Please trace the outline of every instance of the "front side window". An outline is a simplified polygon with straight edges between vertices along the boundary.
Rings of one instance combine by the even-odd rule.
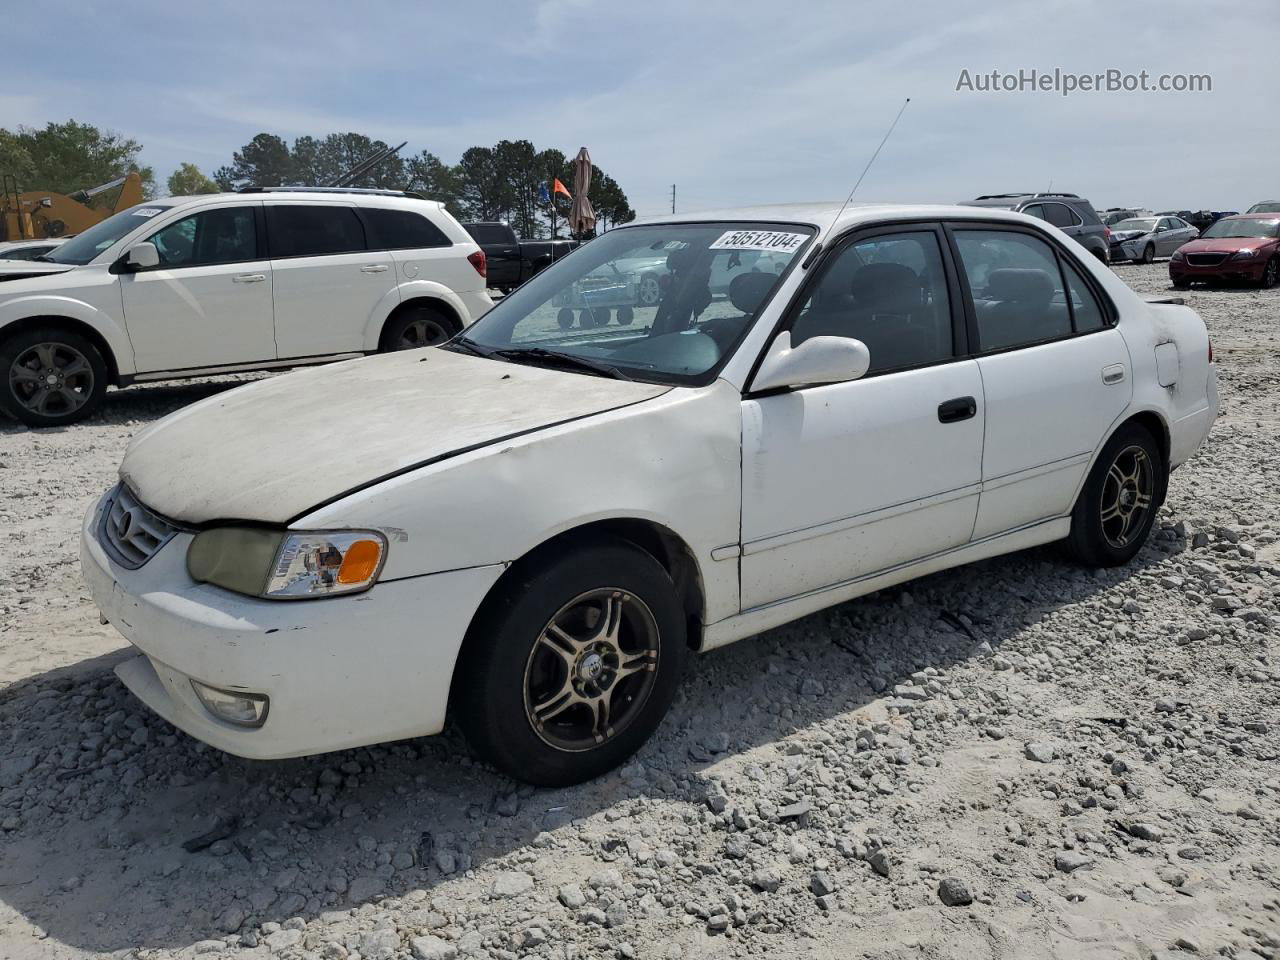
[[[954,356],[951,311],[939,241],[935,232],[924,230],[889,234],[858,241],[842,249],[827,266],[796,314],[790,331],[793,347],[815,336],[835,336],[858,339],[867,345],[870,355],[869,374],[941,362]]]
[[[240,262],[258,259],[257,240],[253,207],[233,207],[202,211],[169,224],[148,238],[156,247],[160,257],[160,266],[169,268]]]
[[[272,258],[330,255],[354,252],[363,252],[366,248],[364,229],[354,209],[343,205],[308,205],[275,204],[266,206],[268,241]]]
[[[1043,220],[1047,220],[1047,215],[1042,204],[1032,204],[1025,207],[1020,211],[1024,214]]]
[[[963,229],[954,234],[962,265],[970,288],[982,350],[1002,349],[1063,337],[1072,334],[1071,318],[1055,253],[1045,241],[1027,234],[1008,231]]]
[[[669,383],[703,383],[727,359],[771,297],[783,273],[810,243],[814,230],[808,225],[723,221],[628,227],[605,233],[535,276],[501,301],[450,348],[496,356],[509,361],[619,374],[633,379]]]
[[[404,210],[377,208],[363,208],[362,213],[370,233],[370,247],[374,249],[393,250],[448,246],[452,243],[441,230],[421,213]]]

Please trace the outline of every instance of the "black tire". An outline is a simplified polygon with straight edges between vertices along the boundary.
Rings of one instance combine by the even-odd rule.
[[[1144,248],[1141,259],[1142,264],[1150,264],[1154,262],[1155,256],[1155,248],[1153,244],[1148,243]]]
[[[440,345],[454,336],[459,330],[459,326],[454,319],[442,311],[425,305],[414,305],[402,309],[389,319],[383,331],[379,348],[381,352],[386,352]]]
[[[1275,287],[1280,281],[1280,256],[1273,256],[1268,262],[1264,269],[1259,282],[1260,287],[1264,289],[1270,289]]]
[[[611,317],[611,312],[609,308],[595,308],[592,312],[594,324],[598,327],[608,325]]]
[[[1168,483],[1168,469],[1159,446],[1148,429],[1137,423],[1127,423],[1118,430],[1106,444],[1090,472],[1072,513],[1071,530],[1066,542],[1069,552],[1082,564],[1094,567],[1118,566],[1129,562],[1143,546],[1151,530],[1159,505],[1163,502]],[[1121,479],[1133,476],[1133,483]]]
[[[616,314],[618,323],[623,326],[630,325],[634,319],[634,312],[632,307],[628,306],[624,306],[617,309]]]
[[[1175,280],[1177,279],[1171,281],[1174,288],[1178,290],[1188,290],[1191,286],[1191,282],[1188,280]]]
[[[624,541],[584,542],[562,553],[537,553],[516,567],[486,603],[470,629],[459,658],[454,698],[460,724],[474,748],[508,776],[539,786],[566,786],[594,778],[621,764],[649,738],[667,712],[678,688],[687,651],[684,612],[672,581],[662,566],[649,554]],[[568,684],[588,682],[590,650],[570,645],[569,653],[555,645],[552,629],[579,599],[596,591],[616,602],[620,654],[628,664],[642,661],[630,643],[647,636],[641,649],[651,651],[631,674],[618,677],[591,704],[575,701]],[[583,621],[582,630],[565,629],[575,644],[591,644],[590,631],[601,629],[600,621]],[[583,743],[573,740],[577,726],[598,727],[600,715],[609,717],[602,738],[587,729]],[[548,664],[565,675],[539,678],[537,672]],[[608,695],[610,709],[598,715],[596,705]],[[554,692],[544,698],[536,695],[538,683]],[[533,720],[539,706],[547,713],[544,724]],[[613,698],[621,692],[624,713]],[[558,707],[563,693],[572,705]],[[606,610],[587,602],[581,609]]]
[[[573,310],[569,308],[565,307],[558,310],[557,317],[557,324],[560,329],[565,330],[572,328],[575,317]]]
[[[78,422],[93,414],[101,404],[108,384],[109,371],[101,352],[89,339],[72,331],[55,327],[41,327],[26,330],[0,342],[0,410],[30,427],[54,427]]]

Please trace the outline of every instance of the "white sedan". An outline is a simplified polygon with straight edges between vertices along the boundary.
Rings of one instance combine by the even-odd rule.
[[[804,206],[673,218],[612,230],[539,274],[445,347],[388,354],[264,380],[196,403],[138,434],[125,455],[118,484],[87,512],[82,537],[83,572],[99,608],[141,652],[116,670],[142,701],[189,734],[242,757],[281,758],[435,733],[452,709],[478,751],[510,775],[538,784],[571,784],[612,768],[643,744],[670,707],[687,653],[719,647],[837,603],[950,566],[1060,540],[1086,565],[1122,565],[1143,547],[1172,471],[1198,449],[1218,411],[1206,326],[1180,301],[1146,303],[1082,248],[1040,219],[974,207]],[[658,303],[637,307],[630,326],[562,329],[555,300],[582,278],[655,249],[678,252]],[[737,275],[723,301],[708,289],[721,260],[761,251],[786,266]]]

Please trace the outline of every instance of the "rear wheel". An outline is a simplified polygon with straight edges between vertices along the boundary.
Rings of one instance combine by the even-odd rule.
[[[472,745],[508,776],[541,786],[564,786],[593,778],[617,766],[638,749],[658,726],[674,698],[687,650],[683,608],[668,573],[648,553],[620,540],[581,545],[556,559],[534,557],[489,600],[471,630],[458,662],[457,700],[460,721]]]
[[[1070,551],[1081,563],[1096,567],[1117,566],[1128,562],[1137,554],[1149,535],[1158,505],[1163,499],[1168,480],[1167,467],[1156,441],[1146,428],[1135,422],[1122,426],[1108,442],[1093,467],[1072,513],[1071,531],[1066,543]]]
[[[1268,262],[1263,271],[1260,281],[1260,286],[1265,289],[1269,289],[1275,287],[1280,281],[1280,256],[1273,256]]]
[[[380,349],[385,352],[434,346],[444,343],[458,332],[458,324],[440,310],[426,306],[412,306],[402,310],[390,320],[384,330]]]
[[[637,298],[640,306],[646,307],[656,305],[661,298],[661,285],[657,275],[651,273],[643,275],[640,281],[637,293]]]
[[[97,347],[85,337],[71,331],[54,328],[36,328],[13,336],[0,344],[0,409],[26,425],[34,427],[52,427],[77,422],[92,414],[99,406],[105,393],[109,374],[105,361]]]

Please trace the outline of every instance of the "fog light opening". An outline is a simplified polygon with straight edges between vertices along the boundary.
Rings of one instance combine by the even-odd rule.
[[[243,727],[256,728],[264,724],[268,714],[269,698],[263,695],[217,689],[192,680],[191,685],[198,698],[206,709],[217,719]]]

